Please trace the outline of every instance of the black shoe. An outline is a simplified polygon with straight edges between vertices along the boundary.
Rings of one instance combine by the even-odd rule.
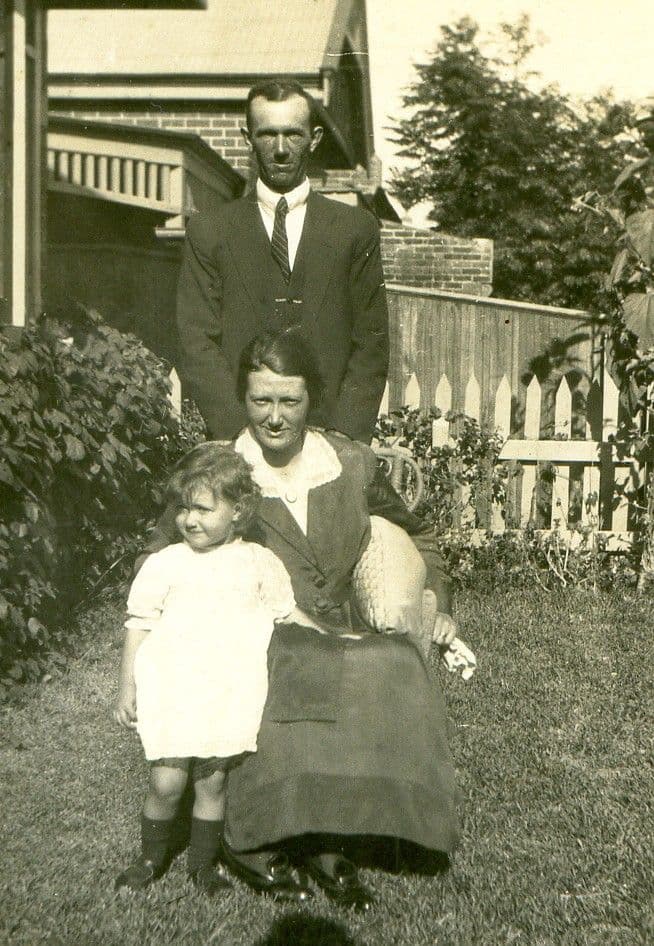
[[[136,891],[145,889],[151,885],[154,881],[161,877],[165,869],[164,865],[158,865],[142,856],[116,877],[114,886],[116,890],[125,887]]]
[[[229,869],[231,873],[257,893],[268,895],[277,900],[293,902],[297,904],[305,903],[314,896],[309,887],[298,882],[293,875],[288,859],[283,852],[270,852],[261,871],[243,863],[235,852],[223,841],[220,859]]]
[[[209,864],[189,872],[189,876],[197,889],[209,896],[214,896],[232,887],[232,885],[222,864],[213,865]]]
[[[309,875],[330,899],[342,906],[351,907],[358,912],[365,913],[371,910],[376,901],[374,894],[361,883],[355,865],[344,857],[340,856],[335,859],[333,868],[328,872],[320,863],[318,857],[305,858],[305,867]]]

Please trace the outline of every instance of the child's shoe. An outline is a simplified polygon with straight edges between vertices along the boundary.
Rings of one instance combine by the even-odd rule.
[[[145,889],[149,886],[163,874],[164,870],[163,865],[157,865],[152,861],[140,856],[135,862],[117,876],[115,880],[115,889],[126,887],[136,891]]]
[[[227,875],[226,870],[222,864],[210,865],[212,864],[206,864],[193,871],[189,871],[189,876],[197,889],[209,896],[214,896],[225,891],[227,889],[231,888],[232,884]]]

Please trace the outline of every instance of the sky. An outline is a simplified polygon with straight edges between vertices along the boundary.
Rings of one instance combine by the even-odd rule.
[[[614,88],[618,97],[640,100],[654,95],[654,0],[491,0],[462,0],[458,4],[446,0],[367,0],[367,9],[376,150],[382,160],[387,178],[389,167],[398,162],[384,126],[390,125],[389,116],[401,117],[401,93],[415,77],[414,63],[427,61],[440,36],[439,25],[452,23],[468,14],[484,29],[493,30],[502,21],[515,22],[523,11],[529,14],[534,32],[541,33],[547,42],[533,53],[528,65],[541,72],[548,82],[557,82],[564,93],[585,97],[610,86]]]

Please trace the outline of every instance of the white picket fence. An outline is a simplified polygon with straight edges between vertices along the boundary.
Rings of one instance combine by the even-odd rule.
[[[619,393],[609,371],[601,366],[599,380],[585,385],[585,416],[580,417],[573,412],[573,393],[566,377],[562,376],[555,388],[544,387],[534,375],[521,399],[512,391],[506,374],[501,379],[494,396],[494,428],[505,441],[498,458],[517,467],[517,474],[510,491],[513,510],[513,525],[523,528],[531,524],[546,532],[554,530],[573,545],[584,541],[584,533],[603,538],[609,550],[627,549],[634,537],[630,527],[630,504],[624,491],[640,483],[641,472],[633,462],[619,458],[610,437],[617,432]],[[493,503],[486,521],[480,521],[479,509],[474,508],[469,487],[463,486],[459,502],[462,509],[461,524],[485,532],[502,533],[507,529],[506,509]],[[451,442],[454,432],[445,416],[452,408],[452,387],[446,375],[441,374],[432,403],[441,411],[441,417],[433,422],[432,440],[435,447]],[[536,522],[534,515],[534,495],[544,464],[551,465],[552,489],[549,522]],[[482,414],[479,383],[473,373],[465,386],[463,413],[479,422]],[[405,387],[404,404],[413,409],[426,406],[417,377],[412,373]],[[512,403],[524,402],[523,437],[511,436]],[[581,512],[574,524],[570,520],[574,480],[576,484],[576,509]],[[543,400],[546,393],[554,412],[543,425]],[[388,395],[386,391],[381,413],[388,413]],[[586,427],[581,437],[578,432],[580,427]],[[543,437],[542,425],[548,429]]]

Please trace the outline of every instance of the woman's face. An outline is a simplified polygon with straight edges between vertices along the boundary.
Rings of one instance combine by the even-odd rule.
[[[251,431],[262,448],[281,460],[287,461],[301,450],[309,405],[309,398],[304,378],[297,376],[287,376],[276,374],[266,366],[248,374],[245,404]]]

